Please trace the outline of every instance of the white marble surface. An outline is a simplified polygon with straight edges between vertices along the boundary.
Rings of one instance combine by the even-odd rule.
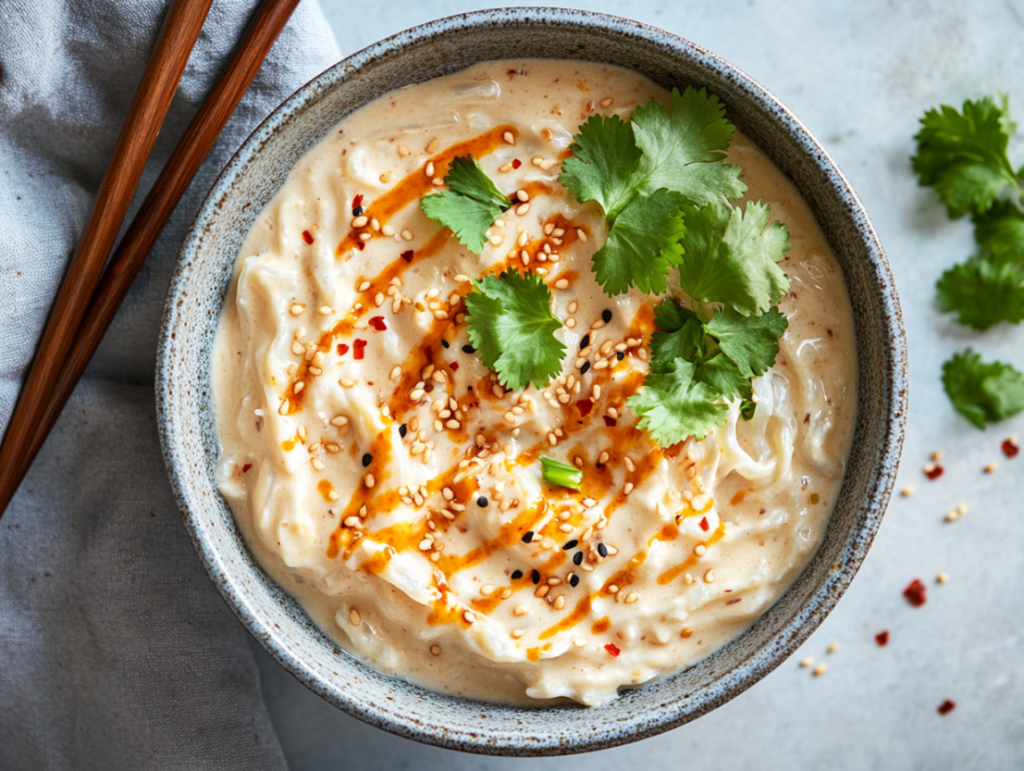
[[[1024,767],[1024,584],[1021,555],[1024,548],[1024,454],[1011,463],[999,452],[999,443],[1012,432],[1024,436],[1024,415],[981,433],[954,414],[940,387],[941,361],[966,344],[1024,367],[1024,328],[1001,327],[980,336],[958,328],[934,306],[934,283],[944,268],[968,255],[972,241],[968,223],[950,223],[932,195],[916,187],[909,165],[917,119],[926,107],[1004,90],[1024,115],[1024,0],[972,0],[971,4],[922,0],[705,0],[634,3],[596,1],[567,5],[629,16],[677,33],[722,55],[768,87],[802,119],[844,169],[875,222],[895,271],[909,338],[912,386],[910,420],[899,485],[917,485],[916,496],[895,499],[862,571],[832,615],[793,658],[736,700],[698,721],[642,743],[583,756],[528,761],[471,756],[419,745],[367,726],[319,700],[259,649],[260,670],[271,715],[293,771],[331,768],[447,770],[527,768],[602,771],[624,767],[716,769],[1007,769]],[[380,4],[320,0],[344,52],[352,52],[399,30],[438,17],[488,6],[462,0],[396,0]],[[913,610],[900,594],[913,577],[928,583],[929,602]],[[920,470],[934,449],[944,450],[945,477],[929,483]],[[805,655],[828,661],[829,673],[816,679],[796,663]],[[945,524],[943,514],[961,501],[970,508],[965,518]],[[886,628],[892,635],[888,648],[877,648],[873,635]],[[958,708],[945,718],[936,707],[950,697]],[[1010,146],[1016,165],[1024,163],[1024,142]],[[988,461],[1000,464],[990,477],[981,472]],[[951,577],[945,586],[934,583],[941,570]],[[829,656],[825,648],[835,640],[843,647]]]

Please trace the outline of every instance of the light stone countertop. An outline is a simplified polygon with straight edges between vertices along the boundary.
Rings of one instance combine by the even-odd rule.
[[[418,771],[520,768],[601,771],[631,767],[725,771],[736,769],[928,769],[1018,769],[1024,767],[1024,455],[1007,462],[998,445],[1011,433],[1024,437],[1024,414],[981,433],[954,413],[940,386],[941,363],[953,352],[971,344],[987,358],[1000,358],[1024,369],[1024,328],[1003,326],[980,335],[959,328],[934,305],[934,283],[944,269],[971,254],[972,240],[969,222],[950,223],[932,193],[918,188],[909,166],[918,119],[926,108],[1004,90],[1024,118],[1024,0],[972,0],[971,4],[922,0],[736,0],[629,3],[594,0],[586,5],[562,0],[562,5],[626,15],[681,35],[723,56],[766,86],[802,120],[844,170],[873,219],[894,269],[908,334],[912,391],[908,433],[897,489],[914,484],[919,492],[910,499],[896,497],[861,572],[832,615],[791,660],[732,702],[696,722],[641,743],[588,755],[530,761],[472,756],[429,747],[389,735],[344,714],[305,689],[255,644],[269,711],[293,771],[334,768],[374,771],[409,768]],[[393,0],[379,5],[320,0],[343,51],[350,53],[396,32],[431,19],[491,6],[462,0]],[[914,610],[900,594],[914,577],[928,584],[928,604]],[[935,449],[943,450],[946,474],[936,482],[926,481],[921,468]],[[816,678],[797,664],[806,655],[829,664],[828,673]],[[951,525],[942,516],[962,501],[970,511]],[[957,701],[957,710],[943,718],[935,710],[946,697]],[[1011,143],[1011,159],[1024,164],[1024,142]],[[888,629],[890,645],[879,649],[873,635]],[[990,461],[1000,466],[993,475],[981,473]],[[935,583],[939,572],[949,573],[948,584]],[[838,653],[825,653],[831,642],[842,644]]]

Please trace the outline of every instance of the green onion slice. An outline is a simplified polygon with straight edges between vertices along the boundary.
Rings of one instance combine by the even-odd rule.
[[[579,490],[583,477],[583,472],[575,467],[546,457],[541,457],[543,479],[554,485]]]

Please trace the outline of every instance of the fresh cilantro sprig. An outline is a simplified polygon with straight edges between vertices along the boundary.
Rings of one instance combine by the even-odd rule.
[[[1009,116],[1008,98],[1001,94],[998,99],[985,97],[977,101],[965,100],[961,113],[947,105],[925,112],[917,138],[918,152],[911,162],[921,185],[933,185],[952,219],[971,213],[978,254],[946,270],[937,283],[938,304],[943,311],[955,313],[960,324],[982,331],[1002,322],[1018,324],[1024,320],[1024,214],[1018,204],[1004,197],[1008,191],[1019,197],[1024,169],[1015,172],[1007,153],[1009,139],[1017,128]],[[984,363],[975,351],[968,349],[944,363],[942,381],[954,408],[978,428],[1024,410],[1024,376],[1010,365],[1000,362]]]
[[[480,351],[484,365],[498,373],[500,383],[508,389],[524,389],[529,382],[541,387],[561,371],[562,359],[567,347],[553,334],[562,327],[562,323],[551,311],[552,295],[540,276],[535,274],[522,275],[510,269],[497,277],[489,276],[472,282],[475,289],[466,295],[468,335],[472,345]]]
[[[975,256],[946,270],[937,283],[939,305],[943,311],[957,313],[959,323],[983,332],[1000,322],[1019,323],[1024,320],[1024,268],[1008,262],[998,262],[986,256]]]
[[[986,363],[973,349],[969,348],[955,355],[943,365],[942,381],[947,394],[957,411],[978,428],[984,428],[986,423],[997,422],[1024,411],[1024,375],[1009,364],[997,361]]]
[[[697,301],[721,303],[745,316],[764,313],[789,289],[789,280],[779,266],[789,248],[789,229],[780,222],[769,222],[771,214],[769,205],[759,201],[747,203],[745,211],[723,204],[710,203],[699,208],[688,203],[685,207],[686,232],[682,242],[686,256],[679,267],[680,286]]]
[[[951,218],[958,218],[970,213],[979,214],[989,210],[1002,190],[1008,186],[1020,189],[1018,177],[1007,155],[1008,143],[1017,126],[1010,120],[1007,96],[1001,95],[998,101],[985,97],[977,101],[965,100],[961,113],[949,105],[927,111],[921,121],[921,128],[916,136],[917,152],[911,162],[922,186],[934,186]]]
[[[724,116],[724,107],[716,96],[689,87],[682,93],[673,88],[671,113],[655,99],[636,110],[629,124],[617,117],[592,116],[574,137],[573,156],[563,162],[562,184],[582,202],[595,201],[604,211],[608,235],[605,243],[593,257],[593,271],[608,295],[620,294],[635,285],[645,292],[664,292],[669,268],[681,264],[682,248],[678,245],[685,232],[682,209],[685,200],[705,204],[742,196],[747,187],[739,181],[740,169],[722,162],[735,129]]]
[[[660,446],[669,446],[692,436],[699,440],[726,420],[729,401],[740,399],[743,417],[753,417],[751,378],[765,373],[775,362],[778,352],[778,340],[788,328],[788,320],[774,307],[760,316],[744,316],[731,309],[720,310],[708,319],[698,305],[695,312],[667,298],[655,308],[655,323],[658,329],[652,336],[650,370],[640,391],[629,398],[626,403],[641,419],[639,424]]]
[[[454,157],[444,180],[449,189],[436,194],[425,196],[421,199],[421,209],[431,218],[443,226],[449,227],[462,244],[478,255],[483,251],[487,243],[486,230],[511,206],[509,198],[501,193],[473,157],[473,155]]]

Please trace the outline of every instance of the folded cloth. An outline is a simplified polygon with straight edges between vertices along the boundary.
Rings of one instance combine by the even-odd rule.
[[[184,236],[215,176],[242,141],[279,102],[338,58],[337,46],[315,1],[300,4],[152,253],[87,373],[0,525],[0,769],[277,769],[286,765],[261,696],[257,671],[244,629],[219,598],[190,545],[171,495],[158,445],[152,383],[157,334],[167,284]],[[0,433],[6,428],[24,375],[69,258],[82,231],[121,126],[164,17],[168,0],[0,0]],[[228,60],[258,1],[215,0],[147,167],[129,219]]]

